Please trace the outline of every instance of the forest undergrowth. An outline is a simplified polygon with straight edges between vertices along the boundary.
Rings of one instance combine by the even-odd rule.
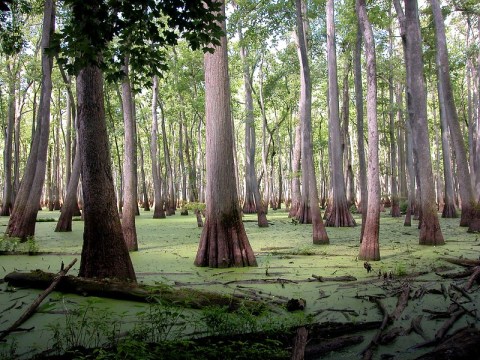
[[[0,345],[0,358],[30,358],[36,355],[59,355],[72,348],[79,352],[72,358],[130,358],[177,358],[216,358],[221,353],[223,358],[290,358],[296,340],[302,347],[299,329],[307,331],[306,358],[339,359],[368,358],[414,359],[432,351],[439,344],[446,343],[450,348],[463,342],[453,339],[453,345],[446,341],[455,331],[464,330],[459,336],[463,339],[479,335],[471,329],[478,327],[480,298],[479,283],[467,284],[475,268],[464,263],[466,259],[478,260],[480,255],[480,235],[468,233],[458,226],[458,219],[440,219],[446,245],[439,247],[418,246],[417,221],[410,227],[403,227],[403,218],[391,218],[387,212],[382,213],[380,232],[381,261],[367,264],[357,259],[361,226],[350,228],[327,228],[331,245],[318,246],[311,243],[311,226],[295,224],[284,210],[268,212],[269,228],[258,228],[253,215],[244,216],[245,227],[258,261],[258,267],[221,269],[199,268],[193,265],[201,230],[196,224],[195,215],[175,215],[166,219],[151,219],[151,212],[143,212],[137,219],[139,251],[130,254],[140,284],[178,289],[192,289],[213,292],[264,305],[257,307],[243,306],[232,312],[226,307],[188,308],[180,304],[164,303],[161,297],[151,304],[58,293],[51,294],[41,305],[34,316],[21,326],[21,331],[11,333]],[[54,233],[57,212],[40,211],[36,238],[22,244],[4,240],[0,241],[0,278],[14,271],[26,272],[37,269],[55,273],[59,271],[61,262],[67,264],[80,255],[82,242],[82,222],[74,221],[72,233]],[[0,286],[0,331],[4,330],[19,317],[38,295],[38,290],[15,288],[4,282]],[[78,262],[68,273],[76,276],[79,266]],[[8,219],[0,218],[0,226],[5,227]],[[84,348],[97,348],[86,353]],[[357,225],[362,221],[355,215]],[[452,264],[452,259],[463,265]],[[173,345],[171,339],[180,340]],[[163,344],[160,349],[153,344]]]

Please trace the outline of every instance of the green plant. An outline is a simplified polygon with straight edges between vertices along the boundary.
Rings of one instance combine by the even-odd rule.
[[[401,263],[397,263],[394,271],[396,276],[405,276],[407,273],[406,269],[405,264]]]
[[[17,358],[17,352],[18,340],[14,338],[10,341],[6,342],[0,342],[0,359],[10,359]]]
[[[59,219],[51,218],[38,218],[37,217],[36,222],[57,222],[58,220]]]
[[[36,243],[34,238],[33,236],[29,236],[27,239],[27,243],[28,253],[31,254],[37,253],[39,250],[38,244]]]
[[[52,333],[51,339],[52,343],[51,347],[61,353],[70,349],[98,347],[105,344],[115,344],[120,328],[121,322],[113,317],[113,313],[104,309],[98,308],[98,301],[93,298],[89,298],[85,303],[72,310],[67,308],[65,301],[63,303],[66,310],[64,327],[62,327],[59,323],[48,326]]]
[[[186,316],[183,309],[178,307],[163,303],[160,299],[153,297],[154,302],[150,303],[146,311],[139,312],[137,315],[139,319],[139,323],[134,330],[135,338],[151,342],[158,342],[163,341],[180,336],[184,331],[186,327]]]
[[[0,251],[8,252],[12,252],[16,251],[17,248],[20,243],[20,239],[12,237],[5,236],[0,239]]]
[[[405,214],[407,210],[408,206],[408,201],[402,200],[399,205],[400,211],[403,214]]]

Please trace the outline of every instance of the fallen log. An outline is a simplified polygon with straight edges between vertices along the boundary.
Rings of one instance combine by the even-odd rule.
[[[373,350],[378,346],[380,337],[383,331],[386,327],[388,323],[390,318],[387,310],[379,298],[374,297],[370,299],[375,302],[383,315],[383,320],[377,332],[368,345],[361,353],[363,359],[365,360],[372,359],[373,355]]]
[[[347,347],[359,344],[364,341],[364,337],[361,335],[346,335],[348,336],[343,336],[332,339],[326,339],[319,343],[314,344],[308,343],[305,349],[305,360],[314,359],[318,359],[330,352],[335,351],[341,350]]]
[[[411,321],[410,329],[408,329],[407,333],[411,333],[412,331],[416,333],[422,337],[425,341],[429,341],[430,340],[426,335],[421,325],[421,322],[423,318],[423,315],[420,315],[416,317]]]
[[[471,259],[459,258],[449,258],[441,257],[440,259],[444,261],[446,261],[450,263],[466,267],[480,266],[480,260]]]
[[[447,273],[443,274],[435,272],[435,274],[445,279],[455,279],[464,278],[469,276],[473,273],[473,269],[466,269],[465,271],[453,273]]]
[[[166,285],[145,285],[111,279],[94,279],[78,277],[69,275],[63,277],[62,281],[58,284],[55,290],[65,293],[71,293],[86,296],[93,296],[132,301],[143,302],[161,301],[170,304],[175,304],[190,308],[196,309],[203,308],[207,306],[226,306],[230,310],[236,310],[243,304],[253,304],[254,302],[216,293],[187,288],[176,289]],[[44,289],[53,281],[55,274],[46,272],[39,270],[35,270],[28,273],[16,272],[9,273],[5,277],[5,281],[12,286],[39,289]],[[258,308],[258,303],[255,304]]]
[[[415,360],[453,360],[474,359],[478,359],[478,345],[480,342],[480,332],[478,329],[470,327],[467,327],[460,329],[444,340],[430,352],[419,357]]]
[[[76,257],[68,266],[64,268],[63,261],[60,272],[55,276],[51,283],[35,300],[30,306],[22,315],[17,321],[8,328],[0,333],[0,340],[4,339],[7,336],[16,329],[33,315],[36,310],[41,303],[55,288],[65,276],[66,274],[77,261]]]
[[[406,283],[403,287],[403,289],[398,298],[397,304],[395,309],[391,315],[390,314],[390,319],[394,321],[394,320],[398,320],[406,307],[407,306],[410,292],[410,286]]]
[[[480,266],[476,266],[468,281],[467,282],[464,287],[464,291],[466,291],[470,290],[473,285],[473,284],[475,281],[479,282],[480,280]]]
[[[450,328],[451,328],[458,319],[465,314],[465,309],[459,309],[452,313],[449,319],[439,328],[435,334],[434,339],[418,344],[413,347],[414,349],[432,346],[436,345],[442,342]]]
[[[301,326],[303,327],[299,327],[296,331],[296,335],[294,340],[294,344],[292,353],[291,360],[304,360],[305,354],[305,350],[307,343],[308,335],[308,331],[305,326]]]
[[[354,277],[349,275],[344,276],[332,277],[325,277],[312,274],[312,277],[318,281],[321,282],[331,281],[346,282],[355,281],[358,279]]]

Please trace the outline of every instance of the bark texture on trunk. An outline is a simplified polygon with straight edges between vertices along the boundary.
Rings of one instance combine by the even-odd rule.
[[[160,177],[160,173],[157,156],[158,156],[158,115],[157,111],[158,99],[158,77],[154,76],[153,82],[152,97],[152,124],[151,131],[150,152],[152,163],[152,174],[154,190],[154,209],[153,218],[166,218],[166,217],[163,205],[161,182]]]
[[[295,142],[293,150],[292,168],[292,172],[291,177],[292,177],[291,184],[291,203],[289,213],[289,217],[295,217],[299,209],[301,196],[300,183],[300,176],[301,154],[301,142],[302,137],[301,128],[301,124],[298,124],[295,128]]]
[[[60,216],[55,229],[55,232],[72,232],[72,217],[78,209],[77,196],[77,191],[80,178],[81,166],[81,157],[80,148],[77,140],[77,142],[74,161],[73,165],[73,169],[71,173],[64,202],[60,212]]]
[[[354,72],[355,94],[356,117],[357,123],[357,146],[359,169],[359,174],[360,200],[358,206],[358,210],[362,215],[362,220],[361,239],[363,236],[366,219],[368,198],[367,185],[367,168],[365,158],[364,131],[364,111],[362,75],[361,61],[362,43],[362,33],[359,22],[358,20],[354,60]]]
[[[243,37],[241,24],[238,29],[238,33],[241,45],[240,50],[240,54],[243,64],[244,91],[245,97],[245,196],[243,208],[243,213],[257,213],[257,222],[259,227],[268,227],[268,223],[266,215],[266,211],[260,195],[259,186],[256,175],[255,163],[256,143],[255,125],[251,79],[250,70],[247,61],[247,51],[243,43]]]
[[[16,65],[7,64],[7,71],[9,78],[9,84],[7,124],[4,149],[4,184],[2,204],[0,211],[0,216],[9,216],[11,212],[13,204],[12,162],[13,150],[13,142],[15,122],[16,106],[15,86],[16,82],[16,71],[12,70]]]
[[[221,46],[214,46],[214,53],[206,53],[204,57],[205,78],[206,122],[207,179],[206,196],[206,219],[201,236],[198,250],[194,264],[198,266],[221,267],[244,266],[256,266],[257,264],[253,251],[249,243],[240,214],[235,176],[233,146],[233,135],[230,106],[230,89],[228,69],[227,44],[227,37],[221,37]],[[222,13],[225,14],[224,2],[222,0]],[[225,21],[222,26],[225,30]]]
[[[50,38],[54,30],[55,18],[55,7],[52,0],[46,0],[44,8],[42,38],[42,74],[41,91],[37,121],[37,125],[25,171],[20,187],[9,221],[6,232],[8,236],[20,238],[22,241],[26,241],[29,236],[34,236],[35,230],[36,218],[39,208],[40,201],[45,178],[50,124],[50,104],[52,88],[52,81],[51,76],[53,63],[53,59],[46,54],[46,50],[50,45]]]
[[[470,177],[470,171],[468,167],[468,161],[462,133],[454,100],[453,91],[450,78],[450,71],[448,59],[444,20],[438,0],[430,0],[432,10],[435,24],[435,35],[437,50],[436,60],[437,64],[438,80],[441,85],[441,92],[443,99],[445,114],[448,122],[457,164],[457,169],[459,186],[459,190],[461,201],[461,213],[460,226],[469,226],[469,231],[480,231],[480,220],[478,211],[473,211],[477,206],[474,191]],[[472,225],[470,224],[475,219]]]
[[[84,228],[83,243],[79,276],[91,278],[117,278],[121,280],[137,281],[133,267],[124,238],[116,204],[111,165],[108,137],[105,118],[103,86],[103,76],[100,69],[95,66],[87,66],[79,72],[77,79],[77,91],[79,134],[82,164],[83,207],[84,219]]]
[[[334,0],[327,0],[326,13],[327,11],[327,46],[328,68],[328,86],[329,118],[329,138],[330,144],[329,149],[331,153],[330,157],[332,178],[331,185],[333,192],[333,202],[325,223],[326,226],[341,227],[355,226],[355,222],[352,215],[349,210],[347,202],[343,169],[342,146],[340,127],[337,67],[334,16]]]
[[[443,245],[444,241],[438,220],[433,179],[433,175],[428,132],[426,100],[426,94],[424,82],[423,62],[422,55],[422,45],[418,12],[417,0],[410,1],[405,1],[405,11],[407,46],[408,74],[410,78],[407,101],[411,104],[409,117],[412,124],[412,129],[414,149],[418,165],[417,169],[421,195],[420,212],[421,212],[419,242],[422,245]]]
[[[132,92],[129,75],[129,58],[127,54],[125,58],[125,63],[123,67],[124,77],[121,85],[122,89],[123,116],[124,120],[124,156],[123,173],[124,177],[123,186],[123,201],[122,218],[121,223],[125,241],[129,251],[137,251],[138,247],[135,220],[137,209],[136,163],[135,162],[136,152],[134,107],[133,102]]]
[[[305,8],[302,0],[296,0],[296,16],[298,43],[298,52],[300,63],[300,80],[301,86],[299,106],[299,112],[302,129],[302,198],[299,210],[301,216],[299,220],[303,223],[307,223],[311,219],[313,230],[312,238],[314,244],[328,244],[329,240],[321,215],[320,211],[315,171],[313,164],[313,154],[311,136],[311,87],[310,72],[308,60],[306,34],[306,18],[302,8]]]
[[[367,187],[368,195],[368,200],[367,204],[364,203],[366,214],[365,226],[362,235],[359,253],[359,259],[376,261],[380,260],[379,239],[380,207],[380,187],[379,170],[378,147],[379,143],[377,117],[377,83],[375,42],[372,28],[367,16],[365,0],[356,0],[356,10],[365,43],[365,49],[367,72],[367,109],[368,131],[368,183]]]

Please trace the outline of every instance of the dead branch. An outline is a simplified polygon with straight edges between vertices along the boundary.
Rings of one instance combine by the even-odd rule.
[[[379,298],[371,297],[370,300],[375,302],[378,307],[383,315],[383,320],[381,325],[377,332],[366,348],[361,352],[362,356],[364,360],[371,359],[373,356],[373,351],[377,346],[379,342],[380,337],[383,331],[387,325],[389,320],[389,315],[387,310]]]
[[[408,302],[410,291],[410,287],[408,284],[404,285],[403,290],[399,296],[398,299],[396,307],[392,314],[390,316],[391,320],[398,320],[406,307]]]
[[[473,284],[475,281],[479,282],[480,280],[480,266],[476,266],[474,269],[474,270],[464,287],[464,291],[469,291],[473,285]]]
[[[420,315],[412,319],[410,327],[407,332],[407,333],[411,333],[413,331],[422,337],[425,341],[429,341],[428,337],[426,335],[421,325],[421,320],[423,319],[423,315]]]
[[[17,321],[8,328],[0,333],[0,340],[4,339],[7,336],[16,329],[33,315],[36,310],[43,300],[54,290],[57,285],[71,268],[77,261],[76,257],[68,266],[64,268],[63,261],[61,270],[57,274],[48,288],[43,291],[30,306],[22,315]]]

